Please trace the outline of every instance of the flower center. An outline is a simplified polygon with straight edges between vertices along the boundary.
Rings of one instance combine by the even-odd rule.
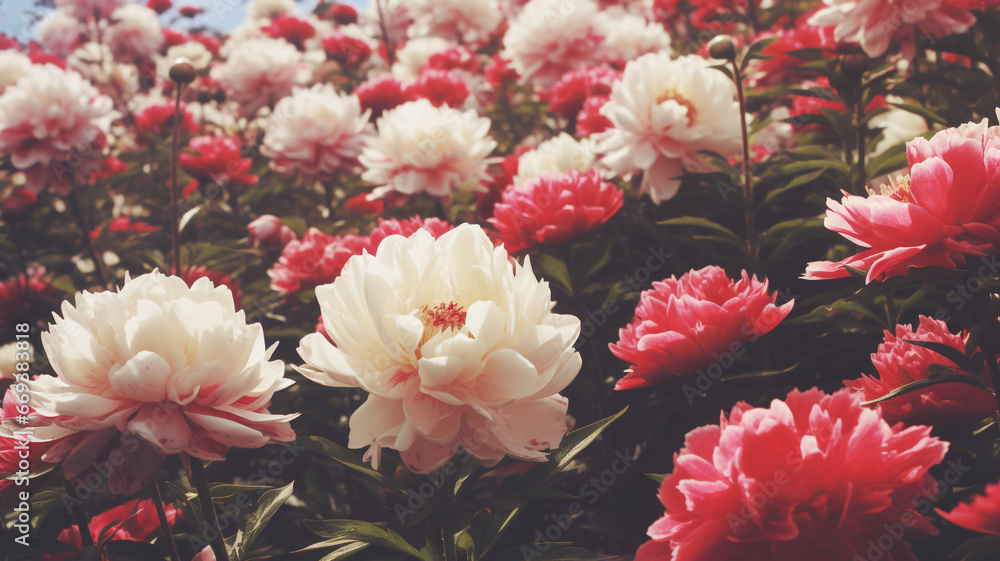
[[[869,194],[880,194],[901,202],[909,203],[913,202],[911,198],[910,179],[910,175],[901,175],[894,179],[890,178],[890,185],[882,184],[877,192],[868,188]]]
[[[433,307],[422,306],[418,315],[424,325],[424,330],[421,345],[434,336],[446,330],[459,331],[466,323],[466,312],[463,307],[454,302],[440,303]]]
[[[668,101],[673,101],[682,106],[687,108],[687,116],[689,123],[693,123],[697,112],[695,106],[685,97],[679,94],[676,90],[669,89],[662,92],[656,99],[656,104],[658,105]]]

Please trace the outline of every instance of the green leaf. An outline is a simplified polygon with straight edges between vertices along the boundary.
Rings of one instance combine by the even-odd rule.
[[[789,183],[782,187],[770,191],[765,197],[763,202],[765,203],[778,196],[794,189],[798,187],[810,184],[824,174],[829,168],[824,167],[804,175],[796,175]]]
[[[538,486],[543,486],[548,483],[570,463],[575,456],[583,450],[592,442],[613,422],[619,418],[628,410],[627,406],[617,413],[606,418],[571,432],[564,437],[558,450],[552,452],[548,462],[525,475],[528,479],[534,471],[543,474]]]
[[[37,536],[32,536],[28,547],[16,546],[5,543],[4,561],[35,561],[39,559],[44,555],[65,552],[77,552],[76,548],[56,539]],[[6,535],[7,542],[12,542],[15,536]]]
[[[369,547],[371,544],[363,542],[357,541],[341,547],[333,552],[323,557],[320,561],[338,561]]]
[[[398,487],[395,483],[377,471],[372,469],[357,459],[355,455],[348,450],[328,440],[314,436],[303,436],[296,439],[296,444],[331,458],[350,468],[371,478],[378,482],[386,489],[403,498],[408,498],[407,492]]]
[[[644,474],[658,484],[662,484],[663,480],[670,474],[648,474]]]
[[[660,221],[657,224],[671,226],[694,226],[709,229],[721,233],[723,237],[741,247],[745,247],[745,241],[731,230],[724,226],[707,219],[699,217],[686,216],[682,217]]]
[[[756,59],[765,60],[773,57],[764,55],[761,53],[769,46],[780,38],[779,36],[774,36],[763,39],[751,45],[745,54],[740,64],[740,69],[741,73],[744,72],[750,61]]]
[[[925,341],[903,340],[916,346],[929,349],[946,358],[952,361],[961,369],[973,376],[977,375],[977,365],[963,352],[949,345],[942,343]]]
[[[281,488],[270,490],[263,494],[258,502],[254,511],[249,517],[244,528],[237,533],[231,555],[238,561],[242,561],[252,545],[266,525],[280,507],[292,494],[293,482]]]
[[[937,373],[932,373],[926,379],[918,380],[894,389],[887,394],[879,398],[862,403],[862,405],[872,405],[909,393],[927,388],[936,385],[947,383],[961,383],[971,385],[978,388],[989,391],[989,389],[980,381],[973,377],[963,373],[951,373],[947,374]]]
[[[429,541],[419,551],[395,531],[381,525],[368,522],[353,520],[304,520],[303,522],[307,529],[319,536],[327,539],[348,538],[371,545],[392,549],[426,561],[436,561],[437,555]]]
[[[900,143],[885,150],[884,152],[873,158],[866,164],[866,180],[884,174],[905,168],[907,166],[906,143]]]
[[[932,110],[925,107],[906,103],[890,103],[890,105],[922,117],[932,122],[944,125],[948,125],[948,120]]]
[[[573,296],[573,282],[567,266],[565,262],[551,255],[541,253],[537,253],[531,261],[533,267],[544,279],[552,282],[558,286],[564,292],[569,296]]]

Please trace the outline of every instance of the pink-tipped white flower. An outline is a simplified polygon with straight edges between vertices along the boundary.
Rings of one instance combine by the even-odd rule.
[[[278,102],[266,125],[262,153],[272,159],[272,166],[280,172],[297,172],[306,176],[331,175],[355,165],[367,138],[373,131],[368,121],[370,112],[362,112],[357,96],[338,93],[331,84],[317,84],[309,89],[298,89],[291,95]]]
[[[63,194],[68,193],[73,183],[72,178],[89,178],[90,168],[101,158],[105,142],[105,132],[116,115],[111,99],[102,95],[78,73],[47,64],[33,66],[15,85],[8,87],[0,98],[0,151],[9,155],[11,163],[15,168],[26,171],[29,175],[28,188],[37,193],[47,186]]]
[[[621,7],[612,7],[601,12],[598,18],[600,25],[598,32],[605,38],[603,43],[609,62],[621,63],[637,58],[641,55],[663,51],[670,52],[671,38],[661,23],[649,21],[641,15],[629,11]]]
[[[580,67],[597,65],[603,57],[601,49],[602,38],[598,29],[600,18],[597,5],[591,0],[530,0],[519,14],[511,21],[503,42],[504,46],[503,56],[511,61],[511,65],[524,80],[538,87],[549,87],[568,71]]]
[[[183,279],[154,272],[126,280],[119,292],[77,293],[74,305],[64,301],[62,313],[42,336],[42,343],[56,376],[44,375],[31,382],[31,402],[38,414],[65,429],[90,432],[113,430],[142,439],[159,456],[184,452],[205,460],[223,460],[229,447],[258,448],[273,440],[289,441],[295,438],[289,422],[295,415],[273,415],[267,411],[273,393],[293,383],[284,377],[284,363],[269,358],[275,347],[266,350],[261,324],[247,324],[244,312],[235,310],[232,293],[226,286],[216,286],[207,278],[198,279],[189,287]],[[72,455],[66,448],[49,454]],[[87,453],[78,446],[73,452]]]
[[[0,50],[0,93],[2,93],[10,86],[14,85],[18,80],[32,69],[33,63],[27,56],[15,50],[9,49],[7,50]]]
[[[85,27],[81,22],[64,10],[55,10],[47,15],[39,24],[35,39],[47,52],[60,57],[65,57],[78,46],[80,36]]]
[[[613,85],[610,100],[600,111],[612,121],[614,128],[600,134],[599,144],[605,155],[601,162],[617,173],[626,174],[642,170],[644,174],[642,188],[656,204],[674,197],[680,185],[679,177],[685,169],[697,170],[703,167],[696,151],[711,150],[726,156],[738,153],[741,148],[740,114],[735,85],[726,75],[710,67],[712,62],[694,55],[673,59],[666,53],[645,55],[628,63],[621,80]]]
[[[225,90],[228,98],[239,103],[241,112],[245,115],[251,115],[261,108],[275,103],[292,92],[294,86],[298,84],[302,58],[297,48],[283,39],[265,38],[243,40],[233,51],[226,63],[213,69],[212,76],[217,79]]]
[[[437,36],[459,41],[463,43],[485,41],[503,20],[503,12],[497,0],[405,0],[399,3],[406,8],[408,15],[414,19],[408,33],[414,37]]]
[[[489,135],[490,120],[471,111],[464,112],[447,107],[434,107],[426,98],[406,103],[386,112],[378,121],[378,136],[371,139],[360,157],[360,162],[368,168],[361,177],[370,183],[382,186],[380,192],[396,191],[405,194],[424,192],[437,197],[449,197],[458,189],[483,190],[483,183],[490,179],[487,173],[488,157],[497,144]]]
[[[564,174],[574,170],[585,172],[593,168],[595,161],[595,149],[592,142],[586,139],[577,140],[563,131],[557,136],[540,143],[537,147],[522,154],[518,160],[517,173],[513,181],[515,186],[520,185],[532,179],[538,178],[545,174]]]
[[[466,223],[436,239],[422,228],[407,238],[389,235],[381,244],[376,255],[353,256],[334,283],[316,288],[326,334],[306,335],[298,350],[306,364],[298,369],[311,380],[334,387],[359,387],[370,393],[366,401],[350,418],[349,447],[369,447],[364,457],[377,466],[382,448],[396,448],[409,469],[425,474],[443,465],[461,447],[488,466],[508,455],[528,461],[544,461],[545,450],[557,448],[566,430],[567,400],[558,394],[578,373],[582,362],[573,345],[581,330],[578,317],[553,313],[549,286],[535,277],[529,264],[511,266],[506,250],[496,247],[481,228]]]
[[[159,50],[163,42],[163,38],[158,16],[155,11],[141,4],[130,4],[115,10],[112,16],[112,23],[105,32],[104,40],[109,46],[116,59],[123,60],[147,59]]]

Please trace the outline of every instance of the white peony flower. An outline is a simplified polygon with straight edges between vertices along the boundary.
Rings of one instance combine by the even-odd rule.
[[[431,56],[453,47],[455,43],[439,37],[420,37],[409,40],[401,49],[396,52],[396,60],[391,69],[393,76],[397,79],[403,81],[411,81],[419,75],[421,69],[428,61]]]
[[[594,167],[595,159],[595,150],[592,142],[588,139],[578,140],[563,131],[557,136],[540,143],[537,147],[522,154],[518,160],[518,169],[513,181],[516,187],[525,184],[528,180],[540,177],[543,173],[558,174],[563,174],[575,169],[582,172],[588,171]]]
[[[62,10],[55,10],[48,14],[40,23],[35,39],[46,51],[60,57],[65,57],[76,47],[83,27],[75,17]]]
[[[895,145],[909,141],[929,131],[926,120],[917,114],[899,108],[893,107],[887,111],[871,118],[868,125],[872,129],[882,129],[883,137],[873,149],[871,155],[876,157]],[[896,96],[888,96],[887,101],[891,103],[902,103],[906,101]]]
[[[696,152],[702,150],[716,151],[725,156],[739,153],[742,148],[739,105],[736,99],[736,87],[726,75],[712,68],[710,61],[695,55],[674,59],[665,53],[645,55],[627,63],[621,80],[613,85],[610,100],[600,111],[613,122],[615,127],[597,136],[598,150],[606,155],[601,162],[620,175],[640,170],[644,172],[642,191],[649,193],[654,203],[658,204],[675,196],[684,169],[704,169]]]
[[[144,5],[138,4],[130,4],[116,10],[112,16],[112,24],[104,31],[104,41],[110,48],[115,57],[120,60],[146,59],[158,52],[163,42],[163,38],[157,13]]]
[[[503,41],[504,48],[503,55],[511,61],[511,65],[524,80],[538,87],[550,87],[566,72],[579,67],[598,65],[603,58],[602,39],[600,35],[598,8],[593,0],[530,0],[511,22]]]
[[[272,19],[281,15],[295,15],[297,11],[294,0],[252,0],[247,9],[246,19]]]
[[[55,0],[56,7],[81,21],[86,21],[96,17],[98,19],[106,19],[110,17],[116,9],[123,6],[127,3],[126,0]]]
[[[479,116],[473,111],[464,112],[447,107],[434,107],[426,98],[406,103],[384,113],[378,120],[378,135],[370,140],[360,157],[361,163],[368,168],[361,177],[366,181],[384,187],[376,191],[381,194],[391,190],[406,194],[425,192],[436,197],[447,197],[459,189],[485,190],[482,184],[489,178],[486,169],[490,161],[488,157],[497,144],[488,134],[491,124],[489,118]]]
[[[461,447],[485,465],[493,465],[506,455],[529,461],[545,461],[545,450],[557,448],[566,430],[567,400],[558,394],[574,379],[581,367],[581,358],[573,347],[582,327],[577,317],[551,313],[553,304],[547,282],[537,280],[526,257],[524,266],[511,265],[507,252],[494,244],[479,226],[464,224],[436,239],[423,229],[406,238],[396,235],[385,238],[376,255],[352,256],[335,282],[316,288],[324,326],[334,344],[320,334],[307,335],[298,348],[305,365],[297,369],[313,381],[335,387],[360,387],[371,395],[350,418],[350,448],[370,447],[364,456],[377,467],[382,447],[397,449],[410,470],[425,474],[441,466]]]
[[[203,71],[209,67],[213,59],[212,53],[201,42],[195,41],[187,41],[187,42],[169,47],[166,52],[166,55],[157,59],[157,72],[160,77],[164,79],[169,79],[169,70],[176,63],[179,58],[187,59],[198,72]]]
[[[89,166],[102,157],[105,135],[112,119],[117,117],[111,99],[102,95],[79,74],[73,71],[65,71],[51,64],[35,65],[12,86],[8,87],[0,97],[0,152],[9,155],[11,163],[17,169],[26,170],[28,177],[27,187],[37,193],[43,190],[47,184],[60,193],[67,194],[72,186],[74,177],[78,180],[89,176]]]
[[[498,0],[405,0],[400,3],[406,8],[408,15],[415,20],[408,30],[411,37],[439,36],[464,43],[485,41],[504,19]]]
[[[226,62],[212,69],[212,76],[220,81],[229,99],[237,102],[243,114],[250,116],[262,107],[270,106],[291,93],[293,86],[300,82],[301,54],[293,45],[282,39],[264,38],[244,40]]]
[[[364,146],[367,137],[374,132],[369,122],[370,110],[363,113],[357,97],[338,93],[331,84],[317,84],[309,89],[297,89],[292,95],[281,100],[268,118],[262,149],[263,154],[272,159],[272,166],[280,172],[298,172],[306,176],[331,175],[355,164]]]
[[[671,40],[670,36],[661,23],[649,21],[641,15],[629,12],[621,7],[612,7],[601,12],[598,20],[599,24],[598,33],[604,37],[603,49],[605,49],[607,59],[612,62],[629,61],[645,54],[671,50]]]
[[[8,49],[4,50],[0,50],[0,94],[10,86],[14,85],[21,77],[29,72],[33,65],[32,61],[25,55],[13,49]]]
[[[18,372],[17,365],[24,362],[31,362],[33,359],[33,347],[29,345],[26,350],[18,350],[18,346],[17,342],[12,342],[0,347],[0,380],[15,380]]]
[[[273,393],[290,385],[281,361],[269,360],[275,346],[265,350],[262,326],[246,322],[244,311],[236,312],[231,291],[225,286],[215,287],[207,277],[196,280],[190,288],[183,279],[154,272],[131,279],[127,278],[119,292],[77,293],[74,305],[64,301],[61,314],[42,336],[42,343],[56,376],[42,375],[30,384],[31,406],[57,426],[76,431],[102,431],[110,429],[139,437],[161,455],[184,453],[207,460],[223,460],[229,447],[257,448],[273,440],[289,441],[295,438],[289,422],[295,415],[273,415],[267,411]],[[69,453],[65,449],[51,454]]]

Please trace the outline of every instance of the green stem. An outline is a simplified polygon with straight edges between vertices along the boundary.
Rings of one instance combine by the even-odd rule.
[[[181,276],[181,270],[179,226],[179,218],[177,173],[179,154],[180,126],[182,119],[180,108],[181,96],[184,88],[183,84],[178,83],[176,88],[175,105],[172,126],[170,176],[170,218],[171,224],[170,228],[171,236],[173,273]]]
[[[751,260],[753,272],[759,275],[763,275],[759,259],[759,251],[755,220],[755,212],[753,194],[753,182],[746,114],[746,102],[741,72],[735,58],[732,61],[733,77],[737,90],[740,114],[743,151],[743,167],[744,173],[743,192],[745,203],[745,211],[747,239],[747,247]]]
[[[78,527],[82,542],[83,548],[94,543],[89,527],[89,518],[87,515],[85,504],[81,502],[77,507],[71,507],[71,514],[75,519],[75,523]],[[76,496],[73,487],[68,479],[64,479],[64,486],[68,496]]]
[[[171,559],[171,561],[180,561],[180,559],[169,523],[167,519],[160,490],[158,483],[154,483],[153,487],[154,491],[153,501],[155,505],[162,533],[167,544]]]
[[[95,266],[95,272],[101,285],[105,287],[108,285],[104,271],[103,259],[98,254],[91,243],[90,232],[89,228],[78,198],[76,187],[74,186],[66,200],[71,211],[81,232],[85,250],[90,255],[94,262]]]
[[[202,508],[204,518],[214,536],[211,545],[216,561],[229,561],[226,545],[220,527],[212,499],[208,481],[201,458],[188,457],[190,467],[189,476],[196,488]]]

